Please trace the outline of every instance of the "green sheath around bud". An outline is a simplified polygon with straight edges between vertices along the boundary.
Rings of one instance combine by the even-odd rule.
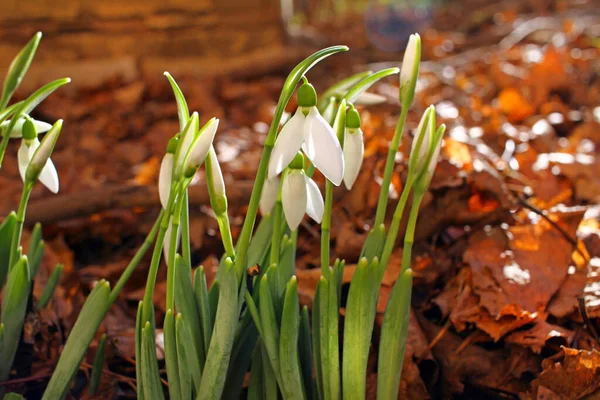
[[[299,87],[298,92],[298,107],[311,107],[316,106],[317,102],[317,96],[316,92],[314,88],[308,81],[305,77],[303,77],[304,83]]]
[[[176,150],[177,150],[178,140],[178,136],[174,136],[176,137],[172,137],[168,142],[166,150],[166,153],[171,154],[175,154]]]
[[[290,163],[288,167],[291,169],[296,169],[300,170],[304,169],[304,157],[302,153],[298,152],[295,156]]]
[[[357,129],[361,127],[361,121],[359,113],[353,105],[350,105],[350,106],[347,111],[346,116],[346,127],[350,129]]]
[[[32,140],[36,138],[37,136],[37,131],[34,124],[33,120],[28,116],[25,116],[25,121],[23,125],[23,139],[28,140]]]

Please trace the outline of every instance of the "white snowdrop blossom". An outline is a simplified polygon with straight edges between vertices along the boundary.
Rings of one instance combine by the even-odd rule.
[[[264,216],[270,214],[277,200],[279,189],[280,181],[278,177],[271,179],[266,179],[262,190],[261,197],[259,204],[260,213]]]
[[[291,169],[284,177],[282,189],[282,204],[285,217],[288,224],[291,230],[296,230],[300,224],[305,214],[307,214],[318,223],[322,221],[324,210],[324,202],[322,196],[318,187],[314,181],[306,176],[303,170],[297,169]]]
[[[23,182],[32,181],[39,179],[51,192],[56,193],[59,191],[59,178],[55,167],[50,157],[61,130],[62,126],[62,120],[59,120],[50,130],[46,135],[41,143],[37,137],[37,132],[32,130],[32,138],[23,138],[17,154],[19,172]]]
[[[188,153],[185,158],[184,174],[188,177],[192,176],[205,160],[211,148],[219,123],[219,119],[213,118],[212,117],[198,133],[191,144]]]
[[[20,118],[16,123],[11,132],[10,138],[21,138],[23,135],[23,126],[25,122],[25,118]],[[41,121],[33,119],[31,119],[35,127],[38,134],[45,133],[51,129],[52,125],[46,122]],[[9,126],[11,121],[7,120],[0,124],[0,136],[4,136]]]
[[[306,82],[298,90],[298,109],[289,121],[284,125],[274,146],[269,163],[268,178],[272,179],[283,171],[291,162],[301,148],[314,166],[328,179],[334,184],[339,186],[343,180],[344,164],[342,149],[333,129],[321,115],[316,107],[316,93],[311,85]]]
[[[174,161],[174,154],[170,153],[166,153],[164,156],[160,166],[158,182],[159,196],[162,207],[166,209],[168,204],[171,188],[172,177]]]
[[[364,153],[364,144],[363,133],[360,128],[354,129],[350,128],[346,128],[345,132],[343,149],[345,166],[344,175],[344,183],[347,189],[350,190],[358,177],[363,161]]]

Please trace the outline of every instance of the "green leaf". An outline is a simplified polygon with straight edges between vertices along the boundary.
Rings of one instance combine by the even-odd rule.
[[[224,390],[222,397],[224,399],[236,399],[240,398],[242,391],[246,373],[251,366],[252,356],[259,353],[255,350],[259,334],[257,329],[248,311],[245,311],[237,327],[231,358]]]
[[[39,311],[45,308],[49,302],[53,294],[62,274],[64,268],[63,264],[57,264],[54,269],[45,286],[42,294],[37,304],[36,309]]]
[[[28,69],[32,61],[42,36],[42,32],[37,32],[21,51],[16,56],[11,63],[4,82],[2,93],[0,100],[0,109],[5,108],[13,94],[20,84]]]
[[[216,319],[216,315],[218,308],[219,301],[220,295],[220,281],[217,279],[215,279],[212,284],[209,290],[208,295],[209,300],[210,318],[214,325]],[[224,271],[227,267],[223,267]],[[212,336],[212,330],[211,332],[211,338]]]
[[[268,359],[276,377],[278,383],[282,391],[284,390],[281,379],[279,357],[279,345],[280,335],[270,281],[269,277],[266,273],[262,278],[259,295],[259,309],[262,331],[261,338],[268,355]]]
[[[386,239],[386,235],[385,224],[380,225],[372,228],[367,237],[363,245],[360,258],[366,257],[370,261],[376,257],[380,258]]]
[[[181,389],[179,363],[177,357],[177,348],[175,326],[175,321],[173,312],[170,308],[166,313],[163,326],[165,358],[166,369],[167,371],[169,395],[171,399],[178,399],[182,398],[181,393]]]
[[[30,288],[30,282],[28,261],[26,256],[21,256],[8,275],[6,288],[2,299],[1,322],[4,326],[2,345],[0,349],[0,381],[7,380],[13,363],[22,331]]]
[[[40,266],[43,255],[44,247],[44,243],[42,239],[42,228],[40,223],[36,223],[30,237],[29,245],[28,258],[30,263],[30,267],[32,279],[36,276]]]
[[[47,387],[42,399],[49,400],[61,399],[66,396],[72,380],[75,375],[84,356],[95,334],[107,311],[110,292],[110,284],[106,281],[101,279],[96,285],[88,297],[82,308],[65,345],[53,374]]]
[[[354,103],[359,96],[367,90],[374,84],[378,81],[388,76],[399,73],[400,69],[395,67],[382,70],[372,74],[364,78],[352,86],[352,88],[348,91],[344,97],[349,103]]]
[[[279,357],[281,374],[283,387],[283,396],[287,399],[305,399],[306,397],[300,370],[300,362],[298,352],[299,328],[300,324],[299,311],[299,305],[297,283],[295,276],[290,279],[285,292],[285,295],[282,318],[279,345]]]
[[[324,108],[331,97],[341,98],[348,90],[358,82],[373,73],[370,71],[364,71],[346,78],[336,83],[323,92],[320,96],[318,107],[320,112],[323,114]]]
[[[135,340],[136,352],[135,350],[136,364],[136,379],[138,400],[144,400],[144,386],[142,370],[142,335],[143,327],[142,329],[143,309],[143,301],[139,301],[138,305],[137,316],[136,314]]]
[[[4,284],[5,279],[9,269],[9,265],[10,251],[13,233],[16,225],[16,216],[15,212],[11,212],[3,221],[0,225],[0,291]]]
[[[282,249],[278,266],[278,283],[279,287],[283,288],[289,281],[295,273],[296,242],[291,238],[284,234],[282,241]]]
[[[410,309],[412,286],[412,271],[408,268],[398,279],[393,288],[387,304],[383,319],[378,363],[377,396],[378,399],[387,400],[397,399],[399,388],[410,316]]]
[[[352,278],[346,306],[346,314],[344,322],[344,332],[343,353],[344,367],[342,372],[343,393],[353,393],[353,398],[364,399],[366,394],[366,370],[373,326],[373,321],[369,320],[369,310],[372,306],[373,289],[370,284],[369,265],[367,258],[361,258]]]
[[[262,357],[262,352],[260,347],[257,347],[253,353],[252,362],[250,372],[250,378],[248,386],[248,394],[247,396],[248,400],[261,400],[265,399],[264,386],[264,377]],[[226,398],[232,398],[230,397],[223,397]]]
[[[164,72],[164,74],[167,78],[173,90],[177,105],[177,109],[179,120],[180,130],[182,133],[190,118],[189,109],[183,93],[178,85],[174,79],[169,72]]]
[[[321,316],[321,292],[323,291],[322,287],[326,284],[326,280],[321,278],[317,286],[313,302],[312,311],[312,331],[313,353],[315,374],[317,394],[318,394],[317,399],[324,399],[323,366],[323,359],[321,355],[322,348],[321,345],[321,331],[322,329],[321,324],[325,322]],[[321,283],[323,280],[325,283]]]
[[[338,287],[337,282],[329,282],[328,289],[327,313],[328,311],[326,335],[322,340],[327,340],[328,362],[328,371],[329,393],[331,399],[337,399],[341,398],[341,385],[339,347],[339,308]]]
[[[204,351],[204,355],[208,350],[211,338],[213,327],[213,323],[211,307],[204,268],[205,267],[201,266],[196,269],[194,279],[194,290],[198,315],[200,319],[201,331],[203,339]]]
[[[186,327],[185,320],[181,314],[178,314],[176,320],[176,330],[177,346],[179,365],[179,369],[182,375],[181,377],[182,395],[186,398],[191,398],[191,395],[187,397],[187,385],[192,384],[187,382],[190,377],[193,381],[195,390],[198,391],[199,389],[201,377],[201,367],[197,359],[190,357],[189,348],[193,345],[193,341]]]
[[[4,155],[11,133],[19,119],[23,117],[23,115],[28,114],[52,93],[60,87],[70,82],[70,78],[62,78],[49,83],[37,90],[26,99],[21,104],[15,111],[0,144],[0,166],[3,159]]]
[[[0,126],[7,119],[22,105],[23,101],[18,101],[20,102],[15,103],[8,107],[2,110],[0,110]],[[5,130],[1,128],[0,129],[0,136],[2,136],[5,134]]]
[[[317,398],[316,390],[312,370],[312,358],[313,350],[311,340],[308,306],[303,306],[300,319],[299,336],[298,348],[300,363],[306,396],[308,399],[312,400]]]
[[[186,326],[189,334],[192,339],[193,346],[189,350],[194,353],[187,356],[194,357],[199,365],[203,366],[205,361],[205,346],[203,338],[203,330],[200,318],[201,314],[198,307],[195,292],[192,283],[189,269],[184,259],[177,253],[175,263],[175,301],[178,312],[186,316],[184,320]]]
[[[88,389],[88,393],[93,396],[97,394],[101,379],[103,371],[105,356],[106,338],[107,338],[106,334],[103,334],[99,342],[94,359],[90,381]]]
[[[11,393],[7,393],[5,396],[4,394],[3,400],[22,400],[25,398],[21,395],[13,392]]]
[[[197,397],[198,400],[207,399],[217,399],[221,397],[229,363],[235,334],[235,329],[239,315],[238,304],[238,295],[237,274],[231,259],[228,258],[225,263],[226,270],[222,277],[220,284],[218,305],[216,313],[214,328],[212,337]]]
[[[151,322],[146,322],[141,334],[141,348],[142,352],[141,365],[142,378],[144,383],[143,387],[144,393],[144,398],[150,400],[160,400],[164,399],[164,394],[162,388],[156,357],[156,348],[154,331],[150,323]]]
[[[268,254],[273,232],[273,218],[270,214],[262,217],[251,240],[248,250],[247,260],[248,260],[246,268],[251,268],[258,264],[264,259],[266,254]]]

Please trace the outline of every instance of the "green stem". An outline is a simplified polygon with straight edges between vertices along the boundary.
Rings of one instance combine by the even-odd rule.
[[[177,251],[177,245],[179,233],[183,203],[183,194],[180,194],[177,198],[182,200],[176,202],[175,208],[171,220],[171,232],[167,267],[166,305],[166,310],[170,309],[174,310],[174,297],[175,275],[175,262]]]
[[[236,256],[235,247],[233,243],[232,235],[230,225],[228,214],[229,213],[225,212],[220,215],[216,215],[217,219],[222,238],[222,241],[226,255],[234,260]]]
[[[413,196],[413,202],[410,213],[404,240],[403,254],[402,259],[402,274],[410,267],[411,263],[412,249],[414,242],[414,238],[415,230],[421,202],[424,194],[424,192],[416,192]]]
[[[9,271],[12,270],[13,265],[16,261],[18,256],[18,249],[21,239],[23,225],[24,223],[27,205],[33,186],[33,182],[26,182],[23,187],[22,194],[19,205],[16,217],[16,224],[13,232],[10,251],[9,264]]]
[[[182,255],[183,259],[186,263],[191,272],[191,248],[190,235],[189,214],[188,191],[189,190],[185,189],[182,199],[181,232],[182,230]]]
[[[394,168],[397,151],[403,134],[409,107],[402,107],[400,116],[398,120],[394,134],[388,150],[388,154],[385,166],[384,173],[376,213],[375,221],[373,226],[376,227],[383,223],[384,223],[388,200],[389,188]]]
[[[271,243],[270,256],[269,266],[268,267],[274,264],[279,264],[279,260],[281,252],[282,228],[283,209],[282,204],[281,197],[279,196],[276,202],[273,211],[273,215],[274,219],[273,224],[273,231]]]
[[[151,230],[146,237],[143,243],[129,263],[113,288],[109,297],[108,307],[113,304],[116,300],[120,292],[130,277],[154,241],[159,229],[161,221],[165,212],[161,210]]]
[[[400,226],[400,224],[409,195],[414,184],[414,179],[409,178],[404,187],[400,198],[395,210],[385,243],[380,262],[378,267],[380,271],[379,277],[382,277],[388,263],[396,241]],[[411,214],[412,216],[412,209]]]
[[[326,180],[326,189],[324,209],[323,219],[321,225],[321,265],[322,275],[329,278],[330,270],[330,235],[331,217],[333,197],[333,184],[328,180]]]

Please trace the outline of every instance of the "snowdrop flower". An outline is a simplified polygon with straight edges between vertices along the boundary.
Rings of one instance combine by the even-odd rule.
[[[416,176],[420,176],[426,167],[427,157],[431,149],[431,145],[434,139],[433,137],[435,132],[435,109],[433,105],[430,105],[423,114],[412,142],[409,163],[409,170]]]
[[[403,107],[410,107],[414,100],[416,84],[419,72],[421,49],[421,40],[419,35],[417,33],[410,35],[408,44],[404,54],[403,60],[400,73],[400,100]]]
[[[434,141],[431,158],[430,157],[429,163],[426,170],[423,175],[422,182],[419,183],[423,187],[427,187],[429,184],[435,172],[436,167],[438,163],[440,153],[443,141],[443,136],[445,132],[446,128],[445,124],[441,124],[435,134]]]
[[[346,115],[346,127],[344,137],[344,144],[343,148],[345,168],[343,180],[346,187],[349,191],[351,189],[358,176],[363,161],[364,151],[363,133],[360,127],[361,122],[359,113],[352,105]]]
[[[28,118],[23,125],[23,138],[17,154],[19,172],[24,183],[31,182],[35,182],[38,178],[52,193],[57,193],[59,189],[59,183],[57,171],[50,157],[61,130],[62,126],[62,120],[57,121],[44,138],[40,144],[34,122]]]
[[[19,138],[23,137],[23,128],[25,121],[27,117],[21,118],[17,121],[10,134],[10,138]],[[48,123],[30,118],[38,134],[47,132],[51,129],[52,125]],[[6,120],[0,124],[0,136],[4,136],[12,120]]]
[[[206,163],[207,182],[208,184],[209,194],[211,198],[211,204],[216,215],[220,215],[227,212],[227,199],[225,185],[222,172],[214,147],[211,144]]]
[[[219,123],[219,119],[213,118],[208,121],[200,131],[196,135],[190,146],[184,161],[184,176],[188,178],[192,177],[205,160],[211,148]]]
[[[291,119],[284,125],[274,146],[269,165],[268,178],[272,179],[281,173],[290,163],[301,148],[314,166],[322,172],[324,176],[337,186],[342,182],[344,170],[344,164],[342,148],[332,128],[320,114],[316,107],[317,101],[316,92],[304,77],[305,81],[298,90],[298,109]]]
[[[158,184],[160,202],[164,210],[167,208],[169,198],[171,190],[172,179],[175,153],[178,143],[178,137],[176,136],[169,140],[166,151],[160,166]]]
[[[303,169],[303,155],[299,153],[290,164],[289,168],[283,179],[282,190],[282,204],[285,217],[289,227],[292,231],[297,229],[301,222],[305,213],[318,223],[322,221],[324,210],[324,202],[318,187],[314,181],[306,176]]]
[[[270,214],[277,200],[279,189],[280,181],[278,177],[271,179],[266,179],[263,188],[260,201],[259,206],[260,211],[263,216]]]

